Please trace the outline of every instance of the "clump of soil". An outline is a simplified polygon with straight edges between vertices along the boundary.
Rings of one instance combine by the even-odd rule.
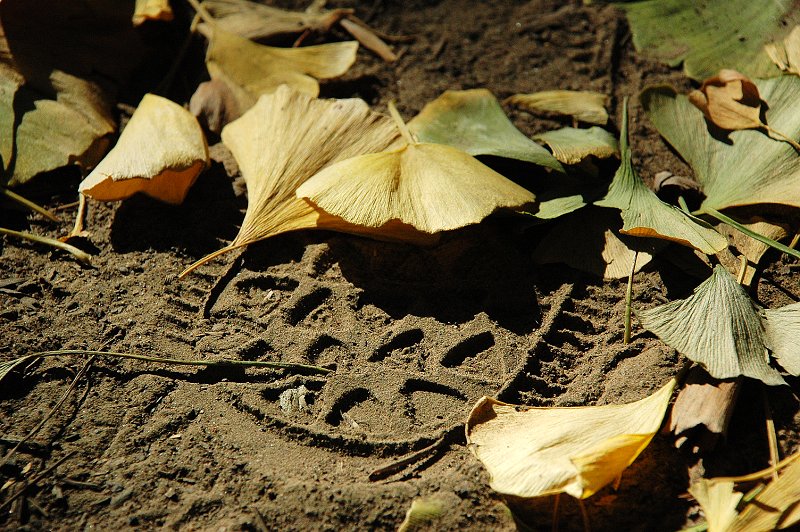
[[[516,528],[504,501],[489,489],[487,474],[463,444],[463,423],[471,406],[482,394],[530,405],[577,405],[615,403],[639,399],[660,387],[683,362],[648,332],[635,331],[632,344],[623,344],[624,282],[602,282],[560,266],[534,267],[530,254],[542,231],[503,217],[447,235],[434,248],[420,248],[325,232],[302,232],[280,236],[208,265],[182,281],[174,278],[186,265],[234,238],[246,201],[237,169],[220,143],[211,149],[217,163],[201,176],[182,207],[167,206],[141,196],[116,204],[90,204],[88,226],[97,253],[92,270],[82,268],[64,255],[16,241],[6,241],[0,261],[0,357],[7,359],[46,349],[90,348],[183,358],[262,360],[306,363],[336,368],[329,376],[294,375],[282,370],[186,370],[97,358],[55,418],[1,472],[16,477],[29,461],[51,463],[74,453],[28,493],[28,504],[0,517],[0,526],[21,529],[179,528],[225,530],[292,530],[395,529],[415,497],[436,496],[446,509],[433,526],[439,530],[500,530]],[[622,97],[631,96],[631,137],[635,164],[646,179],[663,170],[688,173],[644,118],[636,96],[646,84],[661,82],[688,87],[680,73],[635,55],[625,19],[615,7],[551,1],[463,3],[463,1],[380,3],[331,2],[331,7],[351,7],[381,32],[414,36],[400,47],[401,59],[391,66],[361,50],[355,67],[343,78],[322,84],[322,97],[361,97],[381,110],[393,99],[407,119],[444,90],[487,87],[501,99],[515,93],[554,89],[593,90],[609,94],[611,116],[620,117]],[[626,474],[618,491],[608,488],[585,503],[595,529],[674,530],[698,519],[698,508],[681,496],[688,486],[687,467],[697,459],[673,450],[670,438],[658,437]],[[34,427],[65,391],[83,360],[44,361],[16,385],[1,390],[0,449],[4,452]],[[766,466],[767,452],[758,410],[736,416],[728,444],[704,463],[708,472],[751,471]],[[635,306],[649,306],[683,295],[699,282],[658,260],[634,282]],[[790,265],[778,261],[769,266],[758,295],[779,305],[796,300],[799,290]],[[796,402],[785,393],[775,413],[784,452],[797,447]],[[528,135],[571,124],[557,117],[538,117],[507,109],[517,126]],[[439,443],[417,463],[372,482],[369,474],[402,456]],[[535,529],[550,528],[552,499],[526,506],[524,519]],[[561,530],[583,529],[577,504],[562,499]],[[49,198],[51,207],[72,201],[76,182],[67,177]],[[63,227],[31,221],[38,232],[60,237],[73,210],[65,210]],[[0,214],[5,225],[25,226],[26,214],[9,211]],[[188,102],[187,82],[175,84],[173,98]],[[199,68],[186,64],[187,79]]]

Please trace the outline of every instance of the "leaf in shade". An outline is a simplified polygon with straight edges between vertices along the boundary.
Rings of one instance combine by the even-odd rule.
[[[598,127],[592,127],[588,129],[581,129],[566,127],[561,129],[538,134],[534,138],[548,145],[556,158],[562,163],[572,165],[580,163],[584,159],[592,155],[599,158],[619,157],[619,145],[617,140],[610,132]]]
[[[722,223],[719,227],[720,232],[728,238],[732,246],[740,252],[747,260],[747,270],[741,282],[743,286],[749,287],[758,271],[759,264],[763,256],[771,247],[746,235],[738,230]],[[776,224],[761,220],[745,225],[748,229],[778,242],[789,235],[789,224]],[[741,267],[741,261],[730,252],[723,251],[716,257],[731,271],[735,271]]]
[[[749,0],[729,0],[725,2],[706,2],[698,4],[695,0],[661,0],[657,1],[641,1],[619,4],[626,12],[636,49],[646,55],[675,67],[683,61],[685,74],[696,80],[702,80],[713,75],[722,68],[733,68],[752,77],[765,77],[778,75],[780,71],[775,68],[764,49],[765,43],[782,39],[800,18],[792,0],[778,0],[767,2],[753,2]]]
[[[641,243],[645,244],[645,240],[626,237],[618,233],[619,216],[611,210],[588,207],[562,219],[547,233],[534,250],[532,257],[536,264],[561,263],[605,279],[617,279],[629,276],[636,251],[628,246]],[[659,249],[656,245],[655,249],[641,250],[636,258],[636,272],[652,260],[652,253]],[[664,241],[650,240],[648,247],[653,248],[654,243]],[[629,242],[637,239],[640,242]]]
[[[733,532],[748,532],[758,530],[766,530],[789,529],[800,521],[800,467],[800,460],[795,459],[773,480],[749,502],[739,514],[728,531]]]
[[[238,235],[230,245],[198,261],[184,271],[181,276],[220,254],[281,233],[302,229],[319,228],[369,234],[369,229],[356,227],[321,211],[310,203],[296,196],[296,189],[309,178],[328,165],[357,155],[384,150],[399,134],[391,118],[371,111],[364,101],[358,99],[318,100],[282,85],[272,94],[261,97],[256,105],[222,130],[222,139],[236,159],[248,188],[248,207]],[[415,232],[402,233],[402,227],[395,227],[403,238],[413,240]]]
[[[765,50],[771,59],[782,71],[800,76],[800,26],[796,26],[781,43],[769,43],[765,45]]]
[[[176,204],[182,203],[188,191],[208,162],[208,149],[205,138],[197,121],[192,114],[179,105],[163,97],[147,94],[142,100],[121,135],[116,145],[79,186],[79,191],[85,195],[101,201],[118,201],[139,192],[166,202]]]
[[[447,91],[424,107],[422,111],[408,123],[408,128],[419,142],[450,145],[473,156],[482,155],[489,155],[525,161],[563,172],[563,167],[546,149],[529,139],[513,125],[492,93],[484,88],[460,91]]]
[[[627,106],[624,106],[620,141],[621,163],[604,198],[593,203],[598,206],[620,209],[624,224],[621,233],[626,234],[666,239],[692,247],[708,254],[712,254],[727,247],[727,240],[703,221],[672,206],[661,201],[647,186],[632,167],[630,149],[628,145]]]
[[[641,400],[629,404],[578,407],[529,407],[503,403],[487,397],[481,398],[472,409],[466,425],[466,435],[469,448],[487,469],[491,477],[490,486],[502,494],[525,498],[549,495],[563,492],[577,498],[589,497],[606,485],[619,479],[624,471],[649,443],[661,424],[676,383],[673,379],[655,393]]]
[[[336,163],[324,169],[300,186],[297,191],[297,196],[306,199],[322,210],[355,225],[377,229],[398,222],[429,234],[455,229],[477,223],[497,210],[507,208],[521,208],[534,202],[535,198],[532,193],[489,168],[467,153],[447,145],[417,142],[409,137],[405,146],[378,153],[359,156]]]
[[[758,129],[764,126],[760,119],[761,101],[757,87],[750,79],[735,70],[723,69],[715,76],[704,80],[700,88],[692,91],[688,94],[688,98],[691,103],[703,112],[706,118],[720,128],[727,130]]]
[[[326,79],[340,76],[346,72],[355,61],[358,42],[349,41],[294,48],[279,48],[257,44],[247,39],[217,28],[211,28],[206,31],[209,42],[206,58],[206,65],[212,79],[222,78],[226,82],[241,88],[255,101],[260,95],[272,93],[282,84],[286,84],[296,90],[315,96],[319,93],[318,79]]]
[[[742,375],[760,380],[769,385],[786,384],[780,374],[769,364],[770,354],[791,374],[800,374],[800,344],[796,344],[796,335],[800,329],[800,303],[766,311],[754,302],[724,267],[717,265],[710,278],[700,284],[689,298],[668,303],[637,313],[643,327],[653,332],[666,343],[705,368],[711,376],[720,379],[734,378]]]
[[[98,162],[108,146],[108,136],[117,128],[111,112],[117,89],[125,82],[140,58],[140,41],[131,24],[133,3],[126,0],[90,0],[79,3],[48,0],[4,0],[0,5],[0,140],[0,155],[5,172],[4,180],[11,186],[22,184],[41,173],[72,165],[88,169]]]
[[[731,207],[766,203],[783,204],[800,208],[800,156],[788,142],[780,142],[756,130],[731,131],[729,143],[710,135],[703,114],[691,104],[686,96],[679,95],[670,87],[648,87],[641,95],[642,106],[660,133],[692,167],[695,180],[701,184],[705,197],[700,207],[700,213],[706,206],[719,211]],[[769,108],[766,113],[766,122],[773,128],[793,138],[800,138],[800,107],[796,104],[800,96],[800,78],[793,76],[782,76],[774,79],[754,81],[763,100],[768,101]]]
[[[216,79],[200,83],[190,99],[189,111],[210,131],[218,135],[225,125],[240,117],[242,113],[240,102],[250,100],[249,96],[237,97],[236,89],[221,79]]]
[[[586,91],[553,90],[527,94],[517,94],[508,98],[508,103],[532,112],[540,111],[572,116],[579,121],[600,125],[605,125],[609,119],[605,108],[606,96],[601,93]]]

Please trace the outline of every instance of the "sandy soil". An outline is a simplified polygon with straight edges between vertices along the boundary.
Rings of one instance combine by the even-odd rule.
[[[0,527],[11,529],[112,529],[261,530],[329,530],[397,528],[414,497],[436,496],[446,509],[432,530],[510,530],[516,527],[501,498],[488,489],[486,472],[464,446],[463,422],[472,404],[483,394],[529,405],[585,405],[630,401],[651,393],[677,371],[683,361],[653,336],[636,328],[632,344],[622,344],[624,282],[603,282],[560,266],[534,267],[530,252],[548,228],[502,217],[445,236],[437,247],[426,249],[325,232],[303,232],[277,237],[210,264],[180,282],[174,278],[188,264],[234,238],[247,200],[240,177],[224,146],[215,145],[213,168],[201,176],[183,206],[172,207],[141,197],[116,204],[90,204],[88,246],[97,252],[92,269],[82,268],[65,255],[17,241],[0,241],[0,359],[48,349],[103,349],[182,358],[264,360],[311,363],[336,369],[326,377],[265,370],[196,370],[96,359],[56,417],[1,471],[3,479],[18,478],[28,462],[43,468],[73,453],[29,492],[28,504],[0,516]],[[595,90],[610,94],[611,128],[618,126],[623,96],[631,96],[633,161],[647,180],[660,170],[687,171],[645,120],[636,96],[646,84],[662,82],[688,87],[680,73],[636,56],[624,18],[615,7],[553,1],[491,2],[444,0],[437,2],[329,2],[352,7],[373,26],[388,33],[414,36],[393,66],[361,50],[355,67],[342,79],[322,84],[322,97],[362,97],[380,110],[393,98],[407,119],[446,89],[489,88],[501,99],[515,93],[559,88]],[[660,435],[626,474],[618,491],[608,488],[585,503],[595,530],[675,530],[698,520],[698,508],[684,497],[689,467],[699,459],[674,450],[670,438]],[[85,360],[67,358],[42,362],[14,385],[0,390],[0,452],[35,426],[65,391]],[[767,455],[757,389],[747,387],[728,442],[701,463],[711,473],[750,471],[766,466]],[[635,282],[635,305],[643,307],[684,296],[699,280],[658,259]],[[777,305],[795,301],[800,291],[792,262],[772,255],[758,297]],[[784,453],[797,447],[796,401],[788,389],[776,393],[776,420]],[[61,210],[62,225],[52,224],[3,207],[1,224],[60,237],[69,225],[74,209]],[[27,192],[51,207],[73,201],[77,179],[69,176]],[[530,135],[572,123],[555,117],[538,117],[507,109],[518,128]],[[404,469],[372,482],[368,476],[384,465],[438,441],[436,451]],[[170,97],[186,103],[202,58],[200,46]],[[550,529],[552,499],[527,507],[526,520],[531,529]],[[577,503],[563,500],[560,530],[583,530]],[[537,169],[526,168],[514,177],[523,184],[536,180]],[[285,399],[302,394],[306,407]]]

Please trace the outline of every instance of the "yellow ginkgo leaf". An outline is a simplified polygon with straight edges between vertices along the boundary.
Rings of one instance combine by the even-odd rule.
[[[223,253],[284,232],[313,228],[331,229],[355,233],[369,233],[368,229],[355,227],[338,218],[324,213],[295,194],[298,187],[310,177],[332,163],[358,155],[383,150],[399,135],[391,118],[371,111],[364,101],[357,99],[319,100],[281,85],[273,94],[261,97],[255,106],[223,129],[222,140],[232,152],[247,184],[248,206],[239,234],[231,244],[191,265],[181,275],[185,275],[200,265]],[[408,240],[415,240],[410,230]],[[398,234],[404,234],[399,227]]]
[[[649,443],[662,421],[676,383],[673,379],[651,396],[629,404],[580,407],[527,407],[503,403],[487,397],[480,399],[474,407],[466,424],[466,434],[469,447],[491,474],[491,488],[503,494],[526,498],[548,495],[564,492],[577,498],[585,498],[617,479]]]
[[[592,124],[605,125],[609,119],[605,106],[606,96],[601,93],[586,91],[553,90],[527,94],[517,94],[510,97],[507,102],[529,111],[542,111],[573,116],[575,119]]]
[[[705,514],[709,532],[727,532],[737,516],[736,509],[744,493],[734,491],[734,483],[730,481],[718,481],[706,479],[702,479],[689,487],[689,492],[700,504]]]
[[[134,13],[132,17],[133,26],[139,26],[149,20],[171,21],[175,17],[170,5],[169,0],[136,0],[135,5]]]
[[[187,110],[173,102],[160,96],[146,94],[142,100],[121,135],[116,145],[85,179],[80,185],[79,191],[85,195],[101,201],[118,201],[139,192],[169,203],[178,204],[183,201],[189,189],[208,162],[208,146],[197,120]]]
[[[298,197],[306,198],[321,209],[350,223],[367,227],[380,228],[398,221],[428,234],[455,229],[476,223],[500,208],[517,208],[536,201],[532,193],[489,168],[465,152],[443,144],[421,143],[414,141],[397,114],[396,119],[408,143],[403,147],[385,152],[365,155],[342,161],[325,169],[310,179],[297,190]]]
[[[281,48],[261,45],[239,36],[213,27],[207,32],[210,40],[206,57],[207,68],[212,79],[221,78],[242,88],[253,98],[254,103],[260,95],[272,93],[283,83],[297,90],[316,97],[319,92],[318,79],[334,78],[345,73],[355,61],[358,43],[354,41],[339,42],[312,46],[292,48]]]

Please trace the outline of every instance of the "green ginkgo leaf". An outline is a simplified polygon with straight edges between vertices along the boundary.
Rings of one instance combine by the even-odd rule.
[[[707,254],[713,254],[727,247],[727,240],[702,220],[683,212],[679,209],[660,200],[647,186],[632,166],[630,149],[628,144],[627,101],[624,106],[620,141],[621,163],[604,198],[594,203],[598,206],[620,209],[624,224],[620,232],[625,234],[666,239],[690,246]]]
[[[600,158],[608,158],[614,156],[619,156],[619,145],[617,139],[609,132],[597,126],[586,129],[567,127],[537,135],[534,138],[543,142],[548,145],[557,159],[561,162],[567,164],[577,164],[589,156],[594,156]]]
[[[800,348],[797,344],[797,336],[800,331],[800,303],[772,310],[765,310],[755,303],[724,267],[717,265],[710,278],[699,285],[690,297],[662,305],[637,313],[643,327],[653,332],[666,343],[705,368],[714,377],[720,379],[734,378],[742,375],[760,380],[770,385],[786,384],[779,372],[770,365],[770,354],[788,371],[795,375],[800,374]]]
[[[783,39],[800,17],[800,12],[795,8],[793,0],[774,0],[767,2],[755,2],[751,0],[737,0],[698,2],[694,0],[646,0],[621,4],[627,15],[636,49],[644,54],[675,67],[683,61],[685,74],[699,81],[713,75],[722,68],[732,68],[753,77],[777,76],[781,72],[772,63],[764,48],[767,43]]]
[[[789,143],[776,140],[757,130],[731,131],[728,141],[719,140],[710,134],[703,113],[691,104],[686,96],[679,95],[670,87],[659,86],[646,89],[641,96],[642,105],[659,132],[693,168],[695,180],[700,183],[706,197],[700,208],[700,213],[706,208],[718,210],[736,206],[770,203],[800,207],[800,156]],[[766,80],[754,80],[762,99],[767,102],[766,121],[770,126],[792,138],[800,138],[800,79],[794,75]]]
[[[529,162],[563,172],[562,164],[544,148],[531,140],[517,129],[508,118],[497,100],[491,92],[485,89],[474,89],[461,91],[447,91],[426,105],[421,112],[408,123],[408,128],[421,143],[446,144],[457,148],[471,155],[489,155]]]

